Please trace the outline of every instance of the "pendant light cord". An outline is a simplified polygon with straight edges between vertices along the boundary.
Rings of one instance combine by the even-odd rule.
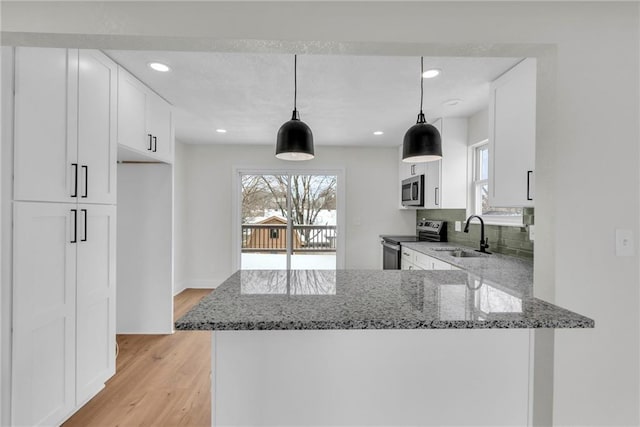
[[[294,111],[298,110],[297,109],[297,55],[298,54],[294,55]]]
[[[422,124],[426,123],[426,120],[423,111],[423,101],[424,87],[423,89],[424,81],[423,75],[424,71],[424,57],[421,56],[421,63],[420,84],[421,88],[420,107],[420,112],[416,123],[418,124]]]
[[[421,89],[420,108],[420,112],[422,115],[423,111],[423,92],[424,92],[423,88],[424,80],[423,76],[424,70],[423,58],[421,55],[421,70],[420,77]]]

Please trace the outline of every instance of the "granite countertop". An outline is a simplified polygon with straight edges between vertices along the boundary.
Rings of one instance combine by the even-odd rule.
[[[496,256],[483,265],[478,258],[449,260],[446,255],[439,254],[440,259],[470,270],[409,271],[403,270],[251,270],[236,272],[175,324],[177,330],[249,330],[384,329],[555,328],[592,328],[594,321],[531,296],[531,263],[504,256]],[[405,246],[433,255],[429,248],[453,246],[444,244],[410,243]],[[492,271],[501,266],[501,272]]]
[[[402,246],[441,260],[501,286],[509,288],[521,295],[532,295],[533,285],[533,260],[526,260],[497,253],[485,254],[477,252],[472,248],[449,242],[400,242]],[[479,255],[475,257],[456,257],[449,255],[448,249],[461,249]]]

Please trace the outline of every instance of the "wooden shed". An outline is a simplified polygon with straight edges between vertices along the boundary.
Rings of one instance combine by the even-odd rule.
[[[277,216],[270,217],[251,225],[245,225],[242,227],[249,227],[251,230],[249,238],[245,248],[249,250],[254,249],[266,250],[271,249],[278,249],[285,250],[287,246],[287,220]],[[294,230],[293,241],[293,245],[294,249],[301,248],[302,244],[299,233]]]

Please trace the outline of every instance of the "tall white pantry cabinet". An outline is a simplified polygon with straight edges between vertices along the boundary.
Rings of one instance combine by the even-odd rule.
[[[117,65],[99,51],[78,49],[15,48],[14,69],[13,312],[11,425],[58,425],[95,395],[115,372],[115,301],[117,122]]]

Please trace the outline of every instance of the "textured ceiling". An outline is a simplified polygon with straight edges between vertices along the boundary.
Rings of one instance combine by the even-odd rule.
[[[279,127],[290,118],[293,107],[293,55],[232,53],[140,51],[120,51],[108,50],[107,54],[175,106],[176,114],[175,123],[177,140],[184,143],[211,144],[273,144]],[[408,127],[415,123],[420,101],[420,58],[395,56],[315,55],[298,55],[298,108],[302,120],[311,127],[316,145],[371,146],[398,146]],[[487,105],[489,83],[518,62],[521,58],[477,58],[425,57],[425,68],[439,68],[443,72],[438,78],[424,80],[424,110],[428,121],[438,117],[462,117],[471,115]],[[171,73],[160,73],[152,70],[146,65],[154,60],[171,66]],[[457,105],[447,106],[442,103],[454,98],[463,100]],[[215,133],[216,128],[226,128],[226,134]],[[375,130],[385,131],[383,136],[373,136]]]

